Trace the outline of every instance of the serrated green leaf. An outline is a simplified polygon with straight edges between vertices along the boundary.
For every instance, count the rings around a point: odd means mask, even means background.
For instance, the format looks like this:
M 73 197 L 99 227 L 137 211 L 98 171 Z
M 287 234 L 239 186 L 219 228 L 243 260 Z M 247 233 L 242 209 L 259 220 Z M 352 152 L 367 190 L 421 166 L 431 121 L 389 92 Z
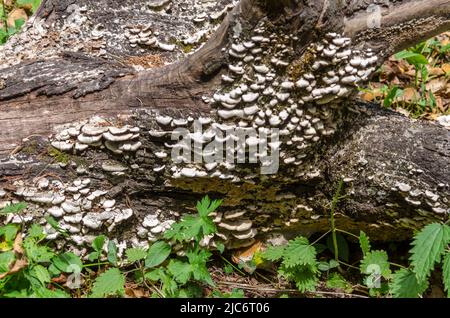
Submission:
M 369 239 L 365 233 L 366 232 L 360 231 L 359 242 L 364 257 L 367 253 L 369 253 L 371 248 Z
M 41 246 L 37 244 L 34 239 L 30 238 L 26 238 L 24 241 L 23 246 L 25 250 L 27 257 L 32 261 L 37 263 L 41 263 L 50 262 L 51 260 L 55 255 L 56 254 L 52 251 L 51 251 L 49 247 L 45 246 Z
M 108 260 L 112 265 L 117 266 L 117 247 L 114 241 L 110 240 L 108 243 L 107 252 L 108 250 L 107 257 Z
M 32 297 L 41 298 L 70 298 L 70 295 L 67 293 L 63 291 L 58 289 L 54 290 L 51 290 L 43 287 L 35 290 L 32 296 Z
M 444 259 L 442 268 L 443 274 L 443 281 L 445 289 L 446 292 L 447 290 L 447 297 L 449 297 L 450 299 L 450 253 L 448 250 L 444 256 Z
M 24 202 L 20 202 L 15 204 L 10 204 L 0 210 L 0 214 L 5 214 L 18 213 L 22 211 L 27 208 L 27 204 Z
M 171 253 L 171 249 L 170 245 L 164 242 L 156 242 L 149 248 L 146 259 L 145 260 L 145 267 L 148 268 L 156 267 L 157 266 L 164 262 L 170 254 Z
M 93 240 L 92 245 L 92 246 L 97 253 L 98 251 L 100 255 L 105 243 L 106 239 L 106 236 L 104 235 L 99 235 Z
M 146 250 L 142 248 L 130 248 L 126 250 L 125 253 L 129 262 L 132 263 L 142 260 L 146 258 L 147 254 Z
M 407 269 L 401 269 L 396 272 L 393 275 L 390 287 L 391 292 L 394 298 L 417 298 L 428 288 L 428 284 L 427 280 L 421 281 L 423 282 L 418 282 L 416 275 L 411 271 Z
M 35 278 L 41 283 L 42 287 L 45 287 L 47 283 L 49 283 L 51 280 L 50 274 L 47 269 L 44 266 L 40 265 L 35 265 L 29 270 L 29 274 Z
M 191 251 L 187 251 L 185 256 L 187 256 L 192 269 L 193 278 L 199 281 L 208 283 L 209 285 L 214 286 L 214 284 L 210 275 L 208 269 L 206 265 L 209 259 L 213 255 L 207 250 L 203 249 Z
M 162 289 L 163 293 L 170 297 L 171 296 L 176 296 L 178 288 L 178 286 L 175 280 L 174 280 L 172 276 L 167 274 L 164 268 L 160 267 L 145 274 L 145 278 L 149 280 L 154 282 L 159 281 L 162 283 Z
M 299 291 L 303 292 L 310 291 L 314 291 L 317 285 L 318 281 L 317 273 L 318 271 L 315 266 L 307 265 L 301 265 L 294 267 L 287 267 L 283 264 L 278 268 L 278 273 L 285 278 L 290 281 L 294 281 Z
M 44 234 L 44 230 L 43 227 L 37 224 L 33 224 L 30 229 L 28 233 L 29 237 L 34 238 L 38 240 L 41 240 L 47 236 Z
M 212 297 L 217 298 L 244 298 L 245 296 L 244 290 L 240 289 L 233 288 L 231 292 L 229 293 L 224 293 L 217 290 L 214 290 L 212 294 Z
M 338 252 L 339 259 L 343 261 L 348 262 L 349 258 L 349 248 L 347 240 L 341 234 L 337 233 L 336 237 Z M 334 246 L 333 242 L 332 235 L 327 236 L 327 241 L 326 243 L 329 250 L 334 254 L 335 254 L 334 250 Z
M 327 249 L 327 246 L 325 244 L 317 243 L 313 245 L 316 250 L 316 254 L 320 254 L 321 253 Z
M 15 260 L 15 255 L 13 251 L 8 251 L 6 252 L 0 253 L 0 274 L 9 272 L 10 268 L 10 267 Z
M 450 227 L 444 224 L 436 223 L 431 223 L 423 228 L 415 237 L 412 246 L 410 259 L 413 272 L 417 275 L 417 279 L 420 281 L 426 280 L 435 264 L 440 262 L 441 256 L 445 251 L 446 246 L 450 243 Z
M 219 254 L 223 254 L 223 253 L 225 249 L 225 245 L 222 243 L 216 243 L 216 246 L 217 250 L 221 253 Z
M 82 262 L 78 256 L 71 252 L 67 252 L 62 254 L 56 256 L 56 257 L 52 258 L 52 264 L 60 271 L 66 273 L 80 272 L 83 267 L 83 266 Z
M 284 254 L 285 246 L 272 246 L 268 248 L 263 252 L 261 253 L 261 257 L 272 262 L 280 260 L 283 256 Z
M 112 268 L 98 276 L 94 283 L 91 296 L 95 298 L 111 296 L 122 296 L 125 290 L 124 286 L 125 282 L 125 277 L 118 268 Z
M 222 200 L 215 200 L 211 202 L 208 196 L 204 196 L 201 201 L 197 202 L 197 210 L 200 216 L 202 217 L 206 217 L 211 213 L 217 209 L 222 203 Z
M 298 237 L 295 239 L 290 241 L 286 247 L 283 254 L 283 264 L 287 267 L 294 267 L 300 265 L 316 265 L 316 251 L 314 247 L 310 245 L 307 239 L 303 237 Z
M 153 270 L 152 270 L 146 273 L 145 273 L 144 277 L 149 280 L 155 282 L 161 280 L 164 275 L 164 269 L 162 268 L 158 268 Z
M 381 250 L 376 250 L 366 254 L 364 258 L 361 262 L 360 267 L 361 273 L 369 275 L 374 274 L 378 274 L 385 278 L 389 278 L 391 274 L 390 265 L 388 261 L 388 256 L 386 252 Z

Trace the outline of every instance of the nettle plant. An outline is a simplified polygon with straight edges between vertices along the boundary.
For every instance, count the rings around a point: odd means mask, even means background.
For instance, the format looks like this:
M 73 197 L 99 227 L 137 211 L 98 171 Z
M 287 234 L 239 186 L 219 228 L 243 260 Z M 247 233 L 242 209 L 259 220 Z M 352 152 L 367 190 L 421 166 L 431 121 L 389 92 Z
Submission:
M 221 205 L 221 200 L 211 200 L 206 196 L 197 205 L 198 214 L 185 216 L 179 223 L 174 223 L 171 229 L 166 232 L 163 240 L 155 242 L 148 249 L 140 248 L 130 248 L 125 251 L 126 258 L 119 260 L 117 247 L 114 241 L 110 240 L 103 234 L 93 240 L 91 248 L 92 252 L 88 254 L 84 263 L 78 256 L 71 252 L 57 253 L 50 247 L 42 226 L 34 224 L 26 233 L 22 233 L 23 227 L 14 223 L 0 227 L 0 297 L 67 297 L 74 296 L 103 297 L 124 295 L 127 275 L 134 274 L 134 282 L 143 284 L 151 290 L 154 297 L 199 297 L 203 295 L 203 286 L 215 287 L 206 265 L 211 259 L 212 253 L 200 244 L 203 238 L 216 232 L 216 227 L 209 215 Z M 19 213 L 28 206 L 23 202 L 10 205 L 0 210 L 0 214 Z M 212 297 L 243 297 L 242 291 L 234 290 L 229 294 L 216 291 L 212 293 Z M 49 217 L 47 221 L 52 227 L 63 235 L 68 235 L 53 218 Z M 174 246 L 179 246 L 178 256 L 174 255 Z M 219 245 L 218 249 L 223 251 L 223 245 Z M 123 271 L 131 267 L 135 269 Z
M 155 242 L 147 249 L 139 247 L 126 249 L 124 259 L 119 259 L 117 245 L 103 234 L 96 237 L 91 244 L 91 252 L 83 260 L 72 252 L 56 252 L 51 246 L 41 225 L 34 224 L 26 232 L 21 224 L 10 224 L 0 227 L 0 297 L 120 297 L 125 295 L 125 286 L 127 279 L 152 291 L 152 297 L 203 297 L 205 292 L 205 287 L 211 290 L 210 297 L 244 297 L 243 291 L 236 289 L 229 293 L 223 293 L 217 290 L 208 269 L 213 253 L 201 245 L 202 240 L 217 232 L 216 226 L 209 215 L 221 205 L 221 200 L 211 200 L 206 196 L 197 205 L 197 215 L 187 215 L 166 232 L 162 240 Z M 254 270 L 265 260 L 277 264 L 278 275 L 295 284 L 299 292 L 313 292 L 322 280 L 327 288 L 339 289 L 351 294 L 354 286 L 344 278 L 344 266 L 353 270 L 358 270 L 369 290 L 369 295 L 375 297 L 385 296 L 402 298 L 419 297 L 428 289 L 432 271 L 442 269 L 442 278 L 445 289 L 450 297 L 450 227 L 444 223 L 432 223 L 426 226 L 415 235 L 412 244 L 409 267 L 389 262 L 388 255 L 385 250 L 373 250 L 368 236 L 362 231 L 357 235 L 338 229 L 334 223 L 334 216 L 343 186 L 342 181 L 331 203 L 330 230 L 313 242 L 301 236 L 289 241 L 286 246 L 272 246 L 254 256 L 250 267 Z M 348 264 L 350 250 L 344 234 L 358 240 L 363 256 L 358 267 Z M 0 214 L 19 213 L 28 206 L 23 202 L 10 205 L 0 210 Z M 48 217 L 47 222 L 64 236 L 68 235 L 53 218 Z M 321 254 L 328 249 L 335 258 Z M 236 267 L 229 263 L 228 274 Z M 225 246 L 217 245 L 218 250 L 222 253 Z M 326 244 L 319 243 L 326 238 Z M 395 272 L 392 267 L 398 268 Z

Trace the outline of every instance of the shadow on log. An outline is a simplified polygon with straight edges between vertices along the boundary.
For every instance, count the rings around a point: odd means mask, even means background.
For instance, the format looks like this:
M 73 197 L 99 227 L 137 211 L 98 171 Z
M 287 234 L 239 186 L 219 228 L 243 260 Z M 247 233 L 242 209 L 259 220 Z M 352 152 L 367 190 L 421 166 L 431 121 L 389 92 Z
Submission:
M 368 9 L 370 1 L 288 1 L 224 0 L 190 7 L 187 0 L 166 1 L 168 6 L 157 7 L 154 1 L 84 1 L 46 0 L 22 32 L 0 49 L 0 207 L 23 200 L 30 203 L 24 215 L 4 217 L 4 222 L 44 222 L 46 214 L 55 217 L 72 236 L 65 240 L 47 224 L 48 237 L 81 253 L 97 234 L 107 232 L 121 247 L 144 245 L 155 240 L 183 214 L 194 213 L 195 201 L 207 194 L 225 199 L 224 204 L 214 217 L 220 233 L 203 242 L 212 246 L 223 241 L 230 249 L 250 245 L 256 240 L 325 232 L 328 228 L 329 203 L 340 180 L 345 181 L 345 197 L 338 207 L 337 226 L 348 231 L 364 230 L 375 240 L 401 240 L 410 237 L 412 230 L 432 221 L 447 219 L 449 211 L 449 184 L 450 140 L 448 130 L 433 123 L 413 120 L 357 101 L 356 94 L 388 56 L 412 44 L 450 28 L 450 1 L 397 1 L 374 12 Z M 256 163 L 237 163 L 239 155 L 251 153 L 252 146 L 260 150 L 266 136 L 271 157 L 257 152 Z M 205 148 L 213 141 L 224 146 L 222 154 L 230 155 L 231 161 L 209 160 L 215 155 Z M 254 134 L 242 144 L 235 142 L 239 130 Z M 174 137 L 173 131 L 187 131 L 189 143 Z M 168 65 L 156 68 L 146 62 L 161 58 Z M 260 174 L 265 166 L 276 166 L 276 173 Z M 196 152 L 201 154 L 202 164 L 190 161 Z M 108 8 L 107 14 L 99 14 L 99 8 Z

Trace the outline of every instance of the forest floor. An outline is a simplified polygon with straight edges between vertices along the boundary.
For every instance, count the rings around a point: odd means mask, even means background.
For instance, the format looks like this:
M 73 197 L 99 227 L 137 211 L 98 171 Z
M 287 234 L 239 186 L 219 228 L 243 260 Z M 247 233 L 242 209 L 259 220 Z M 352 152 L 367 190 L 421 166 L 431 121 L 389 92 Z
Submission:
M 450 130 L 450 32 L 447 32 L 389 58 L 382 66 L 367 87 L 360 89 L 360 98 L 366 101 L 378 103 L 383 107 L 390 108 L 414 119 L 438 120 Z M 226 252 L 222 255 L 214 255 L 208 269 L 215 284 L 215 288 L 206 287 L 203 292 L 210 297 L 311 297 L 362 298 L 383 296 L 383 291 L 372 291 L 362 283 L 364 278 L 358 266 L 362 257 L 358 243 L 349 241 L 346 248 L 349 255 L 345 262 L 347 266 L 339 266 L 339 271 L 328 269 L 322 270 L 321 278 L 314 291 L 300 292 L 294 284 L 280 277 L 273 264 L 256 268 L 250 260 L 260 251 L 260 245 L 256 244 L 240 251 Z M 0 7 L 0 45 L 6 42 L 9 37 L 14 35 L 39 5 L 40 0 L 0 0 L 5 5 Z M 397 243 L 385 244 L 375 247 L 386 251 L 395 263 L 407 266 L 409 255 L 410 242 Z M 152 289 L 127 275 L 124 297 L 152 297 Z M 444 288 L 440 279 L 441 271 L 431 273 L 431 283 L 424 297 L 445 297 Z M 55 284 L 64 284 L 68 278 L 63 275 L 51 281 Z M 324 253 L 318 261 L 324 263 L 333 257 L 332 253 Z M 158 66 L 163 63 L 156 56 L 153 61 L 145 61 Z M 99 267 L 93 273 L 94 278 L 103 270 Z

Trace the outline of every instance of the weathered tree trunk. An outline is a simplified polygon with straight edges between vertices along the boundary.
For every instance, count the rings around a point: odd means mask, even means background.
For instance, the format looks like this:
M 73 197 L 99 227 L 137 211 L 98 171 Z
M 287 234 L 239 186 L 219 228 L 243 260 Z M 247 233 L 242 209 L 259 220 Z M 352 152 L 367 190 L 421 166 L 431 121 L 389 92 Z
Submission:
M 56 232 L 50 237 L 81 252 L 94 235 L 106 232 L 124 246 L 145 244 L 155 239 L 183 214 L 194 212 L 195 201 L 206 194 L 226 199 L 215 219 L 220 232 L 211 242 L 222 240 L 231 248 L 251 244 L 255 239 L 321 232 L 328 228 L 329 203 L 340 180 L 345 180 L 345 197 L 340 201 L 337 226 L 350 231 L 363 229 L 376 240 L 400 240 L 409 237 L 412 230 L 428 222 L 445 219 L 449 213 L 450 157 L 450 137 L 446 129 L 430 122 L 415 121 L 356 100 L 357 87 L 363 85 L 389 55 L 413 44 L 450 28 L 450 0 L 395 0 L 391 5 L 369 6 L 372 1 L 285 0 L 195 1 L 46 0 L 22 32 L 0 48 L 0 206 L 21 200 L 29 201 L 29 206 L 23 215 L 3 217 L 5 222 L 37 221 L 45 223 L 44 216 L 51 214 L 72 234 L 69 240 L 60 238 Z M 280 150 L 280 167 L 276 174 L 261 175 L 259 164 L 224 164 L 174 163 L 170 152 L 179 146 L 171 138 L 171 132 L 177 128 L 193 129 L 196 118 L 204 124 L 204 134 L 191 136 L 206 142 L 209 136 L 208 128 L 245 127 L 259 129 L 259 138 L 268 129 L 279 128 L 281 144 L 271 143 L 272 150 Z M 169 65 L 158 67 L 162 60 Z

